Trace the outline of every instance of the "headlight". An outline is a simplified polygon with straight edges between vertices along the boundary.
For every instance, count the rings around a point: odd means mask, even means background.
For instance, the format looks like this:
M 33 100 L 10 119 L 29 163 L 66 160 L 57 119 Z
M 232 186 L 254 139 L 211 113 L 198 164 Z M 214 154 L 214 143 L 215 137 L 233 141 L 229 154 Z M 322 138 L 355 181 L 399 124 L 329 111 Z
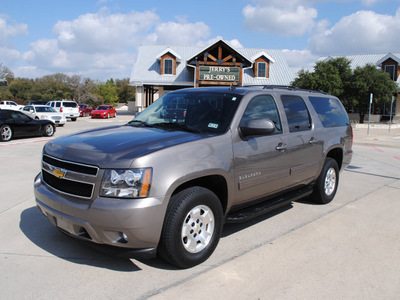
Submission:
M 143 169 L 129 169 L 105 170 L 102 181 L 101 186 L 100 192 L 100 196 L 114 197 L 127 198 L 136 198 L 147 197 L 150 189 L 151 180 L 152 176 L 152 168 L 145 168 Z

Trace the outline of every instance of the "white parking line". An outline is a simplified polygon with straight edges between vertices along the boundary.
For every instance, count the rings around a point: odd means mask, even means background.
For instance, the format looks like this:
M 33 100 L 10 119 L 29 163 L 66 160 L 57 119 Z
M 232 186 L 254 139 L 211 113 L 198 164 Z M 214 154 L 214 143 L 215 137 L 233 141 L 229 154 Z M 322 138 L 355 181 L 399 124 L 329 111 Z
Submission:
M 52 140 L 52 138 L 48 138 L 50 139 L 33 140 L 31 141 L 15 142 L 11 142 L 11 143 L 9 142 L 4 144 L 0 144 L 0 147 L 4 147 L 17 145 L 26 144 L 42 142 L 46 142 Z

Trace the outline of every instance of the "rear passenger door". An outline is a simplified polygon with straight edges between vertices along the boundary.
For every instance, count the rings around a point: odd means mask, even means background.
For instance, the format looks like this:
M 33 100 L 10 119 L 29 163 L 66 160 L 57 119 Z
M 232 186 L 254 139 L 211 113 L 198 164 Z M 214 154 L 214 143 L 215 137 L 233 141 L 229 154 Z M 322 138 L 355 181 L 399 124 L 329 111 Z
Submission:
M 306 184 L 310 183 L 318 174 L 323 150 L 323 140 L 318 140 L 316 134 L 311 117 L 307 107 L 302 97 L 295 95 L 282 95 L 281 100 L 283 104 L 289 128 L 289 140 L 291 152 L 291 181 L 293 185 Z
M 259 95 L 251 99 L 241 119 L 240 126 L 244 126 L 249 120 L 260 119 L 267 119 L 273 121 L 275 125 L 275 133 L 265 136 L 255 136 L 247 139 L 239 138 L 233 142 L 234 159 L 236 192 L 234 205 L 279 192 L 290 184 L 290 153 L 289 144 L 287 136 L 283 134 L 281 119 L 274 98 L 270 95 Z

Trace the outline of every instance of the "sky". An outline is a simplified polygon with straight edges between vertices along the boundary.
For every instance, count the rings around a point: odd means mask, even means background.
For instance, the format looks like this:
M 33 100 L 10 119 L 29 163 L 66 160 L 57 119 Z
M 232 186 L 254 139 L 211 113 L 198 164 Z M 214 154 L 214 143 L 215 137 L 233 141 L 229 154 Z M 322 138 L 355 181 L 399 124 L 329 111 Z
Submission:
M 112 78 L 117 79 L 129 78 L 137 56 L 139 45 L 192 46 L 205 47 L 222 38 L 236 48 L 282 49 L 290 67 L 294 69 L 311 68 L 319 56 L 400 52 L 400 0 L 201 0 L 156 0 L 12 0 L 0 0 L 0 63 L 11 70 L 15 77 L 34 78 L 57 73 L 76 75 L 102 81 Z

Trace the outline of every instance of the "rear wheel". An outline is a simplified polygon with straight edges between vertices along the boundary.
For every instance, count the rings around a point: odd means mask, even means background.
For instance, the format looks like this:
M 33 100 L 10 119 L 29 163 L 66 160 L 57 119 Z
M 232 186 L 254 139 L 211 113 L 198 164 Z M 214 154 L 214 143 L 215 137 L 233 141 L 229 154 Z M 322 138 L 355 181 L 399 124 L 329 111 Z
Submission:
M 158 252 L 163 259 L 176 266 L 182 268 L 190 268 L 205 261 L 214 251 L 219 241 L 222 227 L 222 206 L 217 196 L 209 190 L 201 187 L 193 187 L 184 190 L 173 196 L 170 201 L 164 223 Z
M 78 118 L 71 118 L 71 121 L 75 122 L 77 119 Z
M 54 135 L 55 129 L 55 127 L 51 124 L 46 124 L 45 127 L 44 136 L 45 136 L 49 137 Z
M 339 181 L 339 169 L 336 160 L 330 158 L 326 158 L 323 168 L 314 188 L 314 191 L 312 195 L 312 199 L 316 202 L 323 204 L 326 204 L 332 201 L 336 193 Z
M 11 127 L 8 125 L 2 125 L 0 129 L 0 137 L 1 141 L 7 141 L 11 140 L 13 133 Z

